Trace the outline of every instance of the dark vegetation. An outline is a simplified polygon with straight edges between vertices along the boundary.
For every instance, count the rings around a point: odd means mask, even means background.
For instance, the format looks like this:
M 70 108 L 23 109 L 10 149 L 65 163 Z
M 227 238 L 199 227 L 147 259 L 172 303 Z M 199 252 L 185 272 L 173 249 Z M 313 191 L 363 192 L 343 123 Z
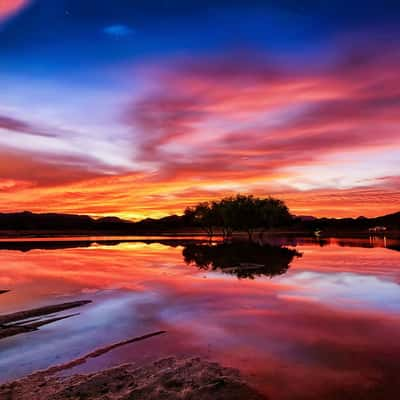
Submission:
M 238 195 L 234 197 L 228 197 L 218 201 L 200 203 L 193 207 L 188 207 L 185 211 L 185 216 L 194 226 L 199 226 L 206 232 L 208 236 L 212 237 L 217 229 L 221 231 L 224 238 L 228 238 L 232 236 L 233 232 L 247 232 L 250 241 L 256 231 L 263 232 L 272 228 L 282 226 L 289 226 L 292 222 L 292 217 L 286 205 L 280 200 L 271 197 L 267 198 L 258 198 L 251 196 Z

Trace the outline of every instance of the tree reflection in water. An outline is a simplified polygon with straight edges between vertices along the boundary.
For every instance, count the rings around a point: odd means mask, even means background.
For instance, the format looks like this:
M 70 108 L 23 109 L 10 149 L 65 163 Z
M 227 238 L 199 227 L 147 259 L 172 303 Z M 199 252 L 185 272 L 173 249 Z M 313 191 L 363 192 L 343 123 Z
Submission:
M 253 279 L 260 276 L 268 276 L 271 278 L 276 275 L 284 274 L 288 269 L 294 257 L 301 257 L 302 254 L 295 250 L 286 247 L 267 245 L 262 245 L 250 242 L 224 243 L 217 244 L 187 244 L 184 248 L 182 254 L 187 265 L 194 265 L 203 270 L 219 271 L 235 275 L 240 279 L 244 278 Z

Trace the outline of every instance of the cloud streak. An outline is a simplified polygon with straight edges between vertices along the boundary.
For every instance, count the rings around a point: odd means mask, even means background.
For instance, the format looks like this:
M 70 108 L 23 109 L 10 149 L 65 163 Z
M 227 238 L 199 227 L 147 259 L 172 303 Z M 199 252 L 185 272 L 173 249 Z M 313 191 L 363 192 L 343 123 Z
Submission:
M 134 33 L 134 30 L 128 26 L 123 24 L 113 24 L 115 25 L 110 25 L 103 28 L 103 33 L 104 33 L 111 36 L 120 37 L 128 36 Z
M 400 90 L 396 76 L 400 61 L 389 54 L 381 54 L 377 62 L 356 63 L 352 58 L 343 61 L 332 71 L 309 72 L 282 71 L 266 63 L 261 64 L 259 59 L 248 59 L 244 62 L 238 61 L 246 58 L 239 54 L 233 63 L 217 59 L 200 60 L 197 64 L 178 64 L 175 69 L 164 71 L 157 77 L 157 88 L 132 105 L 127 114 L 127 120 L 136 130 L 135 143 L 139 143 L 140 149 L 139 156 L 145 161 L 156 162 L 165 174 L 169 170 L 175 175 L 179 169 L 186 175 L 187 169 L 193 172 L 219 175 L 223 172 L 270 173 L 285 171 L 285 167 L 305 166 L 324 161 L 340 153 L 353 151 L 361 154 L 400 146 L 400 139 L 396 128 L 400 123 Z M 210 168 L 214 162 L 217 168 Z
M 56 137 L 57 135 L 45 129 L 39 128 L 29 123 L 19 119 L 3 115 L 0 115 L 0 128 L 8 131 L 12 131 L 13 134 L 26 133 L 34 136 L 51 137 Z

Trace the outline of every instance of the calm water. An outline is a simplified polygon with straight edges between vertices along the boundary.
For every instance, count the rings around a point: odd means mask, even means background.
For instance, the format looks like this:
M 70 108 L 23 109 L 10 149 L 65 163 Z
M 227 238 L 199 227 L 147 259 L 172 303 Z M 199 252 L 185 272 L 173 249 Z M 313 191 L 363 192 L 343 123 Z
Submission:
M 285 248 L 268 246 L 262 251 L 247 245 L 229 245 L 215 244 L 212 248 L 200 242 L 163 241 L 91 243 L 83 239 L 76 243 L 40 241 L 32 243 L 0 243 L 0 289 L 10 289 L 10 293 L 0 294 L 0 314 L 68 301 L 91 299 L 92 303 L 72 311 L 80 315 L 44 326 L 37 331 L 0 340 L 0 376 L 3 381 L 73 359 L 104 345 L 156 331 L 165 330 L 166 334 L 121 347 L 68 372 L 86 372 L 129 361 L 139 364 L 170 355 L 200 355 L 240 369 L 249 380 L 272 399 L 380 399 L 399 398 L 400 390 L 400 258 L 399 243 L 393 241 L 353 239 L 329 240 L 322 242 L 298 238 L 276 238 L 271 243 L 275 245 L 284 244 Z

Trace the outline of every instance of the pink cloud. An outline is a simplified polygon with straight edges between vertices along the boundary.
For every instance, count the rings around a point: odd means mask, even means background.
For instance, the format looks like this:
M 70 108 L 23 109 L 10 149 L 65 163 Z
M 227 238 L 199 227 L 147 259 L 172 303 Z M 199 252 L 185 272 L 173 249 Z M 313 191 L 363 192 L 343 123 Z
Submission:
M 38 127 L 28 122 L 15 118 L 4 115 L 0 115 L 0 129 L 3 129 L 14 132 L 12 134 L 25 133 L 36 136 L 51 137 L 56 137 L 58 134 L 52 133 L 48 130 Z
M 135 143 L 139 143 L 139 156 L 142 160 L 158 162 L 164 171 L 189 168 L 210 174 L 218 174 L 222 171 L 261 169 L 265 171 L 282 170 L 285 166 L 306 165 L 327 156 L 344 151 L 362 152 L 371 148 L 400 146 L 400 138 L 395 127 L 400 124 L 400 86 L 396 77 L 396 72 L 400 66 L 400 59 L 385 53 L 375 60 L 348 58 L 332 70 L 316 72 L 282 71 L 256 58 L 242 62 L 239 56 L 234 60 L 211 59 L 179 64 L 160 73 L 155 77 L 157 84 L 155 89 L 132 104 L 124 117 L 127 123 L 140 128 L 136 132 Z M 213 170 L 209 170 L 212 163 L 219 166 Z
M 3 189 L 12 190 L 23 188 L 36 186 L 45 187 L 63 185 L 67 183 L 76 182 L 102 176 L 102 175 L 94 170 L 91 166 L 87 165 L 79 158 L 63 157 L 51 157 L 47 154 L 37 155 L 21 152 L 1 149 L 0 158 L 0 176 L 4 181 L 13 182 L 13 185 L 4 185 Z
M 30 0 L 1 0 L 0 5 L 0 22 L 9 18 L 10 18 L 16 14 L 20 11 L 30 3 Z

